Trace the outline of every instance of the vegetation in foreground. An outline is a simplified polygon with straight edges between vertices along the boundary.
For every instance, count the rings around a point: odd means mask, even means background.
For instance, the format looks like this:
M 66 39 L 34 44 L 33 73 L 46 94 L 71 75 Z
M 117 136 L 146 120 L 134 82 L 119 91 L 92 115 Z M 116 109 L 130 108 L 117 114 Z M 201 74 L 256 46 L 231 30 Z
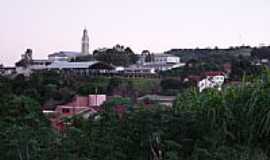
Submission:
M 240 86 L 230 87 L 225 88 L 223 92 L 219 92 L 214 90 L 209 90 L 199 94 L 196 90 L 189 90 L 178 95 L 173 109 L 169 110 L 159 107 L 149 109 L 141 108 L 132 110 L 119 117 L 112 109 L 112 103 L 105 104 L 105 109 L 97 119 L 92 118 L 85 120 L 78 117 L 71 119 L 74 125 L 68 129 L 63 133 L 56 132 L 50 127 L 49 123 L 42 113 L 40 107 L 39 100 L 34 97 L 29 97 L 22 94 L 17 94 L 16 90 L 9 88 L 8 82 L 1 80 L 0 87 L 0 151 L 1 159 L 16 160 L 45 160 L 49 159 L 56 160 L 130 160 L 179 160 L 183 159 L 188 160 L 264 160 L 269 159 L 270 155 L 270 83 L 270 73 L 265 73 L 251 84 L 244 83 Z

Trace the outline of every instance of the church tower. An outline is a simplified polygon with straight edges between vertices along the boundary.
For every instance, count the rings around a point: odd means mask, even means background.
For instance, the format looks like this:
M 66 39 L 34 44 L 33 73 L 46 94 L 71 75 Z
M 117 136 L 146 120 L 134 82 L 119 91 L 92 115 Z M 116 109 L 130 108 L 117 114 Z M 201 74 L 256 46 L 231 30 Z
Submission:
M 81 53 L 82 54 L 84 55 L 89 54 L 89 38 L 88 34 L 87 29 L 84 29 L 83 34 L 82 40 Z

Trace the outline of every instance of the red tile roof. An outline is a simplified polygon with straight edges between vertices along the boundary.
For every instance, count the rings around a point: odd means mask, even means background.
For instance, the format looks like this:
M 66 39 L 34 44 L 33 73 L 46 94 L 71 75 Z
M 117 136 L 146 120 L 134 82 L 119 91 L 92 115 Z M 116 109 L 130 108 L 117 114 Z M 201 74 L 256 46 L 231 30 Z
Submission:
M 210 72 L 205 72 L 205 75 L 208 76 L 223 76 L 226 74 L 222 71 L 208 71 Z

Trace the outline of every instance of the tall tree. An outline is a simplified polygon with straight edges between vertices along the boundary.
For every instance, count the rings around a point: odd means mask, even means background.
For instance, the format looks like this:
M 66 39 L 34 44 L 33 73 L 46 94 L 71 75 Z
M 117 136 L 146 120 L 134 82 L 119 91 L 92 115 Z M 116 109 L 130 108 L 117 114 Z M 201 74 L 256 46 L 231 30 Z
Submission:
M 133 64 L 135 64 L 138 59 L 137 55 L 128 47 L 126 48 L 123 47 L 125 46 L 116 45 L 116 46 L 110 49 L 106 49 L 96 50 L 94 52 L 94 58 L 100 61 L 107 62 L 105 63 L 112 64 L 118 66 L 127 66 Z

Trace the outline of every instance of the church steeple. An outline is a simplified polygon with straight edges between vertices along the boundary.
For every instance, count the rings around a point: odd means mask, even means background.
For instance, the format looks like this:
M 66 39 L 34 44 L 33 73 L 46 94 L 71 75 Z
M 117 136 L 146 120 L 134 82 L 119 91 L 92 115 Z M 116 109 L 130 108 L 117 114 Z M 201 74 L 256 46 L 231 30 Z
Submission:
M 86 27 L 83 31 L 82 43 L 81 50 L 81 54 L 89 54 L 89 38 L 88 33 Z

